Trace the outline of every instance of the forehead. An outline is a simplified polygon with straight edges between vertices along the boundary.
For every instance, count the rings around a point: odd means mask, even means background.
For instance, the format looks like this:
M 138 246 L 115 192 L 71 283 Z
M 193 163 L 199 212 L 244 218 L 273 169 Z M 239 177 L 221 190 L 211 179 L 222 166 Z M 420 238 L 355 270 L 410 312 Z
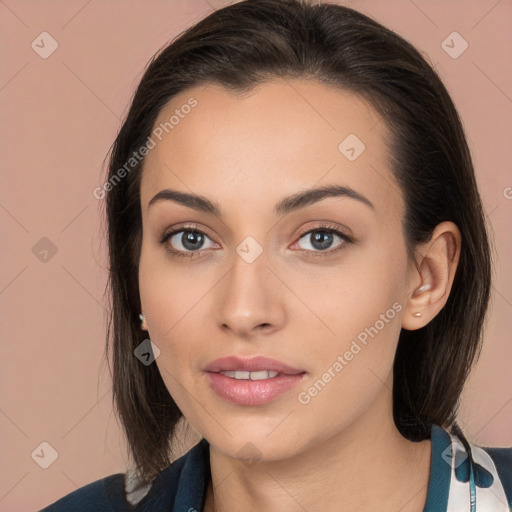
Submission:
M 217 84 L 208 84 L 189 88 L 173 98 L 160 112 L 154 126 L 152 138 L 156 144 L 146 157 L 141 185 L 141 199 L 143 210 L 153 195 L 166 187 L 207 196 L 234 212 L 249 205 L 262 207 L 268 203 L 269 210 L 279 198 L 315 186 L 337 183 L 360 191 L 374 203 L 377 210 L 389 210 L 392 202 L 400 210 L 401 199 L 390 169 L 389 150 L 384 141 L 388 134 L 386 126 L 374 109 L 360 97 L 347 91 L 310 81 L 296 79 L 275 81 L 258 85 L 248 93 L 239 95 Z

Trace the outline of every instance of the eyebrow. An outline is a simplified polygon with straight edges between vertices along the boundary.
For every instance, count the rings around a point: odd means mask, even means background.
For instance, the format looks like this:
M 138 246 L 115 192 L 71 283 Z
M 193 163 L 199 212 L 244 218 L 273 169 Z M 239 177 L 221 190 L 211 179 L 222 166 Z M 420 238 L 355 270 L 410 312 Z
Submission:
M 329 185 L 323 187 L 306 190 L 281 199 L 275 206 L 274 213 L 277 216 L 281 216 L 305 207 L 330 197 L 348 197 L 364 204 L 373 209 L 375 208 L 372 202 L 364 196 L 348 186 L 334 185 Z M 172 201 L 190 208 L 203 212 L 212 214 L 218 217 L 223 216 L 220 206 L 215 202 L 203 196 L 183 192 L 171 189 L 164 189 L 157 193 L 148 203 L 148 208 L 157 203 L 163 201 Z

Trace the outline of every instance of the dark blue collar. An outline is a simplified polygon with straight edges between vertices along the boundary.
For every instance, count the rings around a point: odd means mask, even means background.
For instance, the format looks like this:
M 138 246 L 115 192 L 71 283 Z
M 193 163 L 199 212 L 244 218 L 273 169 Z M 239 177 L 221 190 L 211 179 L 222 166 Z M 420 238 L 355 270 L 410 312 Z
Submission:
M 206 496 L 208 485 L 211 478 L 211 473 L 209 455 L 209 443 L 203 438 L 200 442 L 193 447 L 189 452 L 180 477 L 176 494 L 173 510 L 175 512 L 202 512 Z
M 432 448 L 431 457 L 431 466 L 428 489 L 427 498 L 424 512 L 435 512 L 446 511 L 447 509 L 451 477 L 451 440 L 449 434 L 442 428 L 434 424 L 431 429 L 431 444 Z

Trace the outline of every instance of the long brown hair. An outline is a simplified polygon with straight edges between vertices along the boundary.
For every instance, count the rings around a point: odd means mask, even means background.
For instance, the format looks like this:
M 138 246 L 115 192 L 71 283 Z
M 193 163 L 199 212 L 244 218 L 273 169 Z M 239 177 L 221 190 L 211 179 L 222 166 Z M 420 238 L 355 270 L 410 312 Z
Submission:
M 415 245 L 428 241 L 435 227 L 443 221 L 454 221 L 462 234 L 461 253 L 450 296 L 442 310 L 425 327 L 411 331 L 401 329 L 394 365 L 393 407 L 395 424 L 404 437 L 413 440 L 428 439 L 432 423 L 457 430 L 456 416 L 462 388 L 480 348 L 491 283 L 491 260 L 488 234 L 469 149 L 459 116 L 447 90 L 434 70 L 410 43 L 372 19 L 348 7 L 297 0 L 247 0 L 219 9 L 188 29 L 152 58 L 134 95 L 132 103 L 110 153 L 106 215 L 110 264 L 108 290 L 111 303 L 105 355 L 112 351 L 113 402 L 121 420 L 142 485 L 149 483 L 171 461 L 170 446 L 182 413 L 170 395 L 155 363 L 145 367 L 134 355 L 134 350 L 147 336 L 140 330 L 138 274 L 142 229 L 139 187 L 144 160 L 138 161 L 119 180 L 119 171 L 148 140 L 159 112 L 177 94 L 200 83 L 218 83 L 232 91 L 244 92 L 272 78 L 306 78 L 361 95 L 380 113 L 391 134 L 388 144 L 394 174 L 407 206 L 402 226 L 410 261 L 414 261 Z

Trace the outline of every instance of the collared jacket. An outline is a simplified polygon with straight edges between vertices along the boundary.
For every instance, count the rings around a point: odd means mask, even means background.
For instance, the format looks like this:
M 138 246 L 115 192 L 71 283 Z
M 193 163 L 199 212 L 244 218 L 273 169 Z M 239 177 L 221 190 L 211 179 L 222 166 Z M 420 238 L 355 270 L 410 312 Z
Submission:
M 512 508 L 512 448 L 494 448 L 478 446 L 448 432 L 434 424 L 431 430 L 431 465 L 427 496 L 424 512 L 510 512 Z M 202 438 L 195 446 L 160 472 L 149 488 L 137 493 L 130 493 L 130 482 L 125 473 L 114 474 L 81 487 L 41 510 L 43 512 L 202 512 L 211 475 L 209 455 L 209 443 Z

